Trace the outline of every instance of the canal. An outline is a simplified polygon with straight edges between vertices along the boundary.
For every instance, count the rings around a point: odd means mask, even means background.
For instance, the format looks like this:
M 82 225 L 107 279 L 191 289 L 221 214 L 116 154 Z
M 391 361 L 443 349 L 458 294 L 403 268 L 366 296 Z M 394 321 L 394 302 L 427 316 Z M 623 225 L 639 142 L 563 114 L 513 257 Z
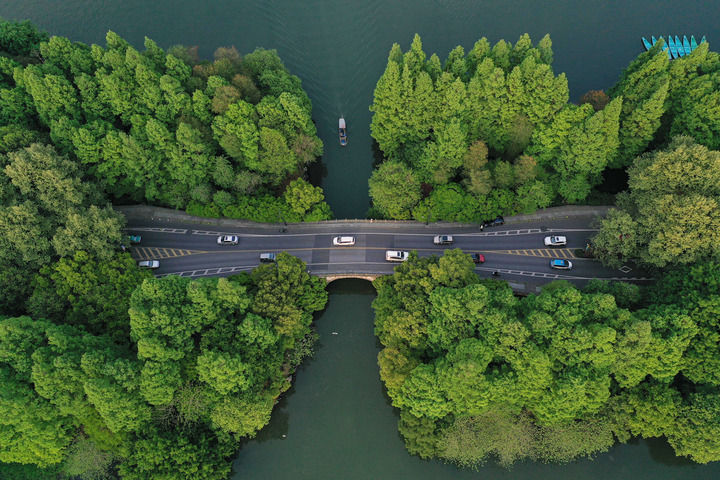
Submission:
M 713 45 L 720 3 L 710 0 L 579 0 L 266 0 L 3 0 L 0 4 L 0 16 L 10 19 L 29 19 L 54 34 L 89 43 L 103 43 L 106 31 L 112 29 L 140 48 L 146 35 L 165 48 L 175 44 L 198 45 L 202 56 L 209 58 L 217 46 L 235 45 L 241 53 L 259 46 L 277 49 L 288 68 L 301 78 L 314 106 L 313 115 L 325 147 L 321 182 L 336 218 L 363 218 L 369 206 L 367 182 L 373 162 L 369 125 L 373 88 L 386 63 L 388 50 L 394 41 L 407 48 L 415 32 L 421 34 L 426 53 L 437 52 L 442 59 L 458 43 L 468 49 L 482 35 L 493 43 L 502 37 L 512 42 L 527 31 L 536 41 L 548 32 L 552 36 L 555 55 L 554 71 L 567 73 L 573 101 L 590 89 L 605 89 L 613 84 L 622 70 L 641 50 L 640 36 L 679 34 L 707 35 Z M 277 406 L 269 426 L 243 448 L 236 462 L 236 479 L 480 479 L 652 479 L 659 480 L 720 478 L 720 465 L 698 466 L 675 457 L 663 441 L 637 442 L 616 447 L 593 461 L 581 461 L 563 466 L 522 464 L 509 471 L 487 466 L 478 472 L 460 471 L 452 466 L 420 460 L 406 453 L 396 428 L 396 414 L 383 393 L 375 358 L 378 348 L 373 332 L 370 304 L 375 295 L 371 285 L 357 280 L 332 283 L 329 306 L 316 322 L 321 336 L 316 357 L 299 370 L 294 387 Z M 339 147 L 336 134 L 337 118 L 342 115 L 348 120 L 349 146 Z

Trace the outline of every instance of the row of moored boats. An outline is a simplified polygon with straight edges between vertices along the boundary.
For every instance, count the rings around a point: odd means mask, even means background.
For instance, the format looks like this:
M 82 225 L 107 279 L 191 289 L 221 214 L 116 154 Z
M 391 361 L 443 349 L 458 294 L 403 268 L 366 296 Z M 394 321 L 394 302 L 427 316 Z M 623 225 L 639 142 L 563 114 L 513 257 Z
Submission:
M 704 35 L 698 44 L 694 36 L 691 36 L 690 40 L 688 40 L 687 36 L 683 36 L 682 40 L 677 36 L 668 36 L 667 41 L 661 36 L 657 39 L 653 36 L 651 37 L 651 41 L 649 41 L 644 37 L 642 37 L 643 44 L 646 50 L 650 50 L 658 41 L 662 40 L 666 43 L 661 50 L 665 51 L 670 59 L 674 59 L 688 55 L 699 46 L 698 45 L 707 41 Z

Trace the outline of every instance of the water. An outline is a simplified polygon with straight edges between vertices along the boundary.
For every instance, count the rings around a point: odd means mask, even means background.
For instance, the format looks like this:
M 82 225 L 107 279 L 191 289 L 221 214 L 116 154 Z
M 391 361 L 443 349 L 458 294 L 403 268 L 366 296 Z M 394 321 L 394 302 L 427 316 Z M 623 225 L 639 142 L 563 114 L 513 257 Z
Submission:
M 394 41 L 407 49 L 414 33 L 421 34 L 426 53 L 437 52 L 442 59 L 457 44 L 469 49 L 483 35 L 493 43 L 501 38 L 514 42 L 525 31 L 536 41 L 549 32 L 554 42 L 555 72 L 566 72 L 574 100 L 590 89 L 605 89 L 613 84 L 625 65 L 642 50 L 640 36 L 679 34 L 707 35 L 712 45 L 720 16 L 720 3 L 712 0 L 579 0 L 336 0 L 211 0 L 3 0 L 0 4 L 0 17 L 32 20 L 50 32 L 88 43 L 104 43 L 104 34 L 111 28 L 138 47 L 146 35 L 165 47 L 180 43 L 200 46 L 201 56 L 210 57 L 217 46 L 234 44 L 242 53 L 258 47 L 276 48 L 290 70 L 301 78 L 314 104 L 314 118 L 325 147 L 323 189 L 337 218 L 363 218 L 369 206 L 367 181 L 373 160 L 369 130 L 370 114 L 368 110 L 375 85 L 386 64 L 388 50 Z M 336 124 L 341 114 L 348 120 L 349 146 L 339 147 Z
M 321 175 L 326 197 L 338 219 L 363 217 L 369 206 L 367 182 L 373 163 L 369 107 L 376 82 L 383 70 L 393 41 L 407 49 L 414 33 L 421 34 L 425 51 L 444 57 L 455 45 L 463 45 L 467 50 L 483 35 L 493 43 L 501 38 L 514 42 L 525 31 L 536 41 L 549 32 L 554 42 L 555 71 L 567 73 L 573 100 L 590 89 L 605 89 L 612 85 L 626 64 L 641 51 L 640 36 L 679 34 L 707 35 L 713 44 L 720 3 L 710 0 L 679 1 L 675 0 L 453 0 L 210 0 L 1 0 L 0 17 L 31 20 L 50 32 L 83 42 L 104 44 L 104 35 L 110 28 L 140 48 L 146 35 L 165 48 L 175 44 L 198 45 L 202 56 L 209 58 L 217 46 L 235 45 L 241 53 L 259 46 L 277 49 L 288 68 L 300 78 L 314 105 L 313 116 L 325 146 Z M 532 464 L 518 465 L 510 472 L 487 466 L 478 474 L 408 456 L 396 428 L 396 414 L 386 401 L 378 376 L 370 303 L 375 292 L 361 281 L 332 284 L 328 310 L 317 319 L 322 341 L 317 356 L 300 371 L 294 388 L 277 407 L 269 426 L 240 452 L 236 478 L 265 479 L 509 479 L 654 479 L 659 480 L 720 478 L 720 465 L 698 467 L 675 457 L 663 441 L 641 442 L 617 447 L 593 462 L 583 461 L 562 467 Z M 347 119 L 349 143 L 344 149 L 338 145 L 337 120 L 342 115 Z

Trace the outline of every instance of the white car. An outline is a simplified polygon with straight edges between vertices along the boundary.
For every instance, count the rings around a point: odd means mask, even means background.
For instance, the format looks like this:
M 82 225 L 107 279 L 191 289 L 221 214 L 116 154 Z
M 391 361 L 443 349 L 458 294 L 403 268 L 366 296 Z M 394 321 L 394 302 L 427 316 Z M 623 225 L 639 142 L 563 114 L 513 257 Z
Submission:
M 403 262 L 407 260 L 410 254 L 406 251 L 397 251 L 387 250 L 385 257 L 386 261 L 399 262 Z
M 433 243 L 436 245 L 449 245 L 453 243 L 453 237 L 450 235 L 436 235 L 434 238 Z
M 567 242 L 567 238 L 564 236 L 548 236 L 544 238 L 544 245 L 547 247 L 553 247 L 566 246 Z
M 223 235 L 218 237 L 217 242 L 218 245 L 237 245 L 239 242 L 239 237 L 235 235 Z
M 160 264 L 161 263 L 157 260 L 147 260 L 143 261 L 139 261 L 138 263 L 138 267 L 143 268 L 151 269 L 155 269 L 159 268 Z
M 355 245 L 356 240 L 354 236 L 338 236 L 333 238 L 333 245 L 336 246 L 351 246 Z
M 276 254 L 274 253 L 267 252 L 265 253 L 261 253 L 259 257 L 261 263 L 268 263 L 275 262 L 276 260 Z

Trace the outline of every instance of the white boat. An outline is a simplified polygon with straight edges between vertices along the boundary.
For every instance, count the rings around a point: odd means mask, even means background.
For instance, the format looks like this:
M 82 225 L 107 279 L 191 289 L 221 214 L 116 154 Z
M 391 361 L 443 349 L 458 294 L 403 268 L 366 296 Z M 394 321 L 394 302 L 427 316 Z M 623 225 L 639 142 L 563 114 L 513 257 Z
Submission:
M 346 146 L 347 144 L 347 140 L 346 125 L 344 117 L 340 117 L 339 120 L 339 138 L 341 146 Z

